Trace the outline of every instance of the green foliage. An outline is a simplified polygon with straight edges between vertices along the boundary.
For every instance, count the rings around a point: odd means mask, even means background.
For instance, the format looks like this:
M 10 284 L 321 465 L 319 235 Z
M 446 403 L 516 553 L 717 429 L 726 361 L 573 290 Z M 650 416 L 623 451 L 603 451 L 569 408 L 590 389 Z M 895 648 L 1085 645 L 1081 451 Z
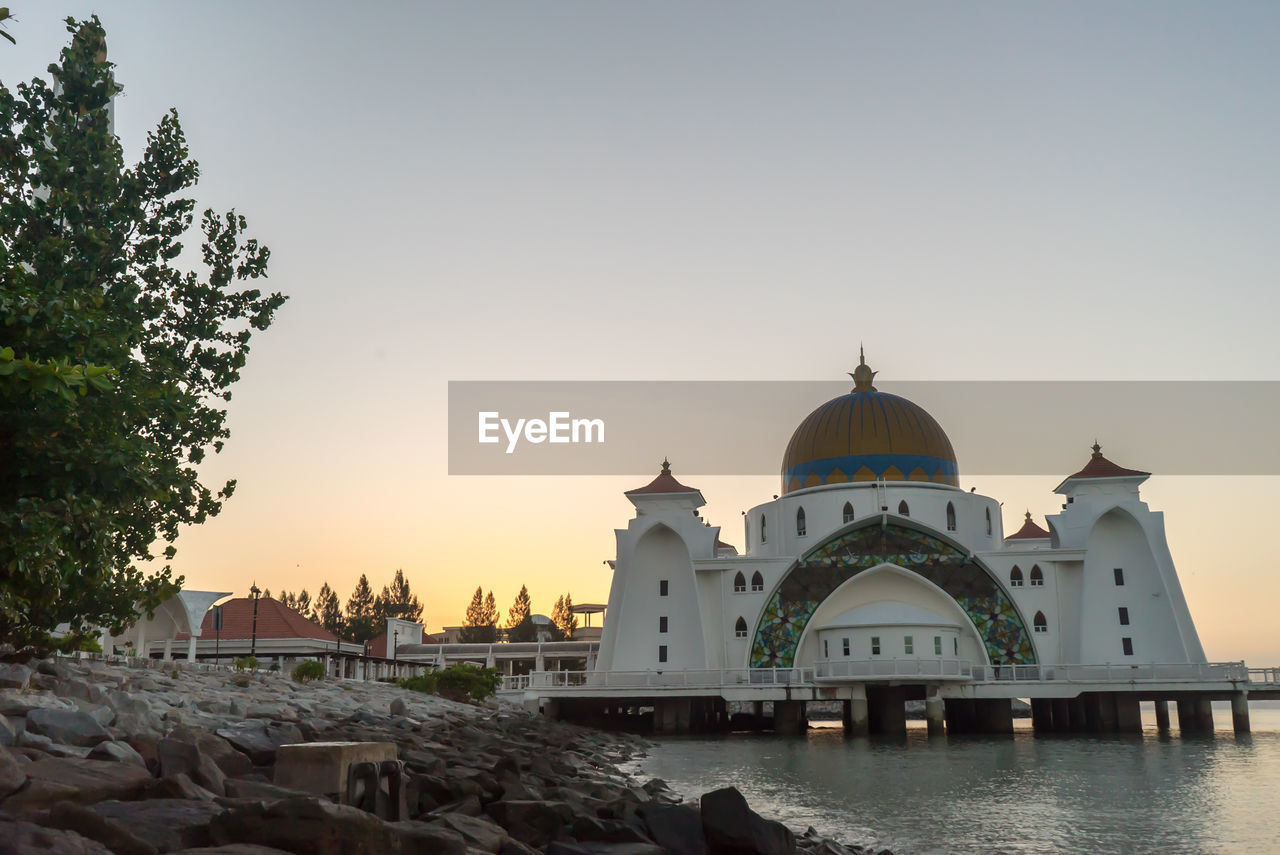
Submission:
M 77 638 L 74 649 L 85 652 L 96 653 L 102 653 L 103 651 L 99 638 L 94 636 L 84 635 Z
M 292 673 L 293 680 L 299 683 L 305 683 L 311 680 L 321 680 L 325 678 L 326 674 L 325 665 L 321 661 L 315 660 L 309 660 L 303 662 L 296 666 Z
M 390 587 L 385 585 L 375 605 L 375 610 L 381 624 L 385 624 L 385 618 L 392 617 L 416 622 L 421 620 L 422 605 L 417 596 L 412 593 L 402 569 L 397 569 Z
M 251 332 L 265 330 L 286 298 L 241 285 L 265 276 L 270 251 L 246 235 L 246 219 L 234 213 L 203 212 L 199 270 L 179 270 L 174 264 L 195 221 L 193 201 L 180 195 L 195 185 L 199 174 L 175 112 L 167 113 L 149 136 L 141 162 L 126 168 L 120 143 L 110 130 L 109 103 L 120 90 L 106 57 L 105 34 L 96 17 L 82 23 L 67 19 L 71 42 L 50 70 L 58 89 L 39 78 L 0 91 L 0 449 L 0 640 L 24 649 L 60 649 L 48 630 L 66 621 L 73 637 L 99 625 L 118 635 L 142 612 L 149 614 L 181 584 L 171 568 L 179 529 L 215 516 L 235 489 L 233 480 L 213 490 L 201 482 L 197 468 L 209 450 L 218 453 L 229 434 L 224 406 L 247 358 Z M 147 575 L 141 567 L 155 559 L 159 548 L 166 566 Z
M 273 661 L 268 670 L 271 672 L 279 672 L 281 669 L 280 665 L 278 661 Z
M 345 626 L 339 599 L 329 585 L 325 582 L 317 595 L 315 606 L 315 619 L 328 631 L 340 637 L 344 636 Z
M 460 663 L 449 668 L 402 680 L 398 684 L 403 688 L 421 692 L 438 694 L 457 700 L 469 698 L 473 700 L 480 701 L 494 694 L 501 685 L 502 676 L 497 669 L 483 668 L 467 663 Z
M 570 594 L 566 593 L 555 602 L 551 617 L 561 636 L 566 639 L 571 639 L 577 627 L 577 616 L 572 612 L 573 602 Z
M 260 664 L 256 657 L 252 656 L 238 658 L 234 660 L 233 665 L 234 669 L 239 672 L 248 671 L 256 672 Z
M 508 613 L 507 629 L 514 630 L 531 617 L 531 602 L 526 586 L 522 585 Z
M 0 7 L 0 38 L 4 38 L 12 44 L 16 44 L 15 38 L 9 33 L 4 30 L 4 22 L 8 20 L 13 20 L 12 16 L 8 7 Z
M 496 607 L 491 607 L 494 598 L 491 591 L 486 602 L 482 588 L 478 587 L 466 611 L 463 627 L 460 634 L 461 641 L 465 643 L 494 643 L 497 639 L 497 618 Z
M 374 596 L 366 575 L 362 573 L 346 605 L 346 632 L 348 639 L 357 643 L 365 643 L 380 634 L 374 607 Z

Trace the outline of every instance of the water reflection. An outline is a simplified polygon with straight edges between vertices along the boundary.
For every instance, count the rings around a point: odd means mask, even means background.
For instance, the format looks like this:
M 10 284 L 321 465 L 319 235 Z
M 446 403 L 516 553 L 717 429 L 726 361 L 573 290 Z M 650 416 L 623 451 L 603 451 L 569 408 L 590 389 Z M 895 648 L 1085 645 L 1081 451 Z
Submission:
M 1036 737 L 1024 729 L 1009 737 L 929 738 L 923 729 L 911 729 L 905 739 L 847 738 L 839 728 L 813 729 L 805 739 L 786 739 L 757 735 L 670 740 L 659 744 L 640 765 L 644 774 L 663 778 L 690 797 L 720 786 L 736 785 L 757 809 L 800 829 L 810 825 L 850 842 L 883 846 L 911 855 L 960 852 L 1043 853 L 1077 852 L 1176 853 L 1251 853 L 1280 851 L 1280 819 L 1273 810 L 1280 801 L 1280 734 L 1271 731 L 1237 739 L 1228 732 L 1202 739 L 1163 735 L 1150 728 L 1140 737 Z

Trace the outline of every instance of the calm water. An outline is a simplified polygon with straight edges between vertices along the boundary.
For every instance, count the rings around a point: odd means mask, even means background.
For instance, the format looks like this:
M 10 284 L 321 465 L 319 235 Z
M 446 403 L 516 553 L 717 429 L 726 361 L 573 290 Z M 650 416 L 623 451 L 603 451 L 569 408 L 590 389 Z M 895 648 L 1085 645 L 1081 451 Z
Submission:
M 815 726 L 806 738 L 786 739 L 763 734 L 663 740 L 632 768 L 643 775 L 662 778 L 688 798 L 728 784 L 740 788 L 754 809 L 799 830 L 811 825 L 822 833 L 852 843 L 881 845 L 901 854 L 960 853 L 1280 853 L 1280 710 L 1274 702 L 1251 704 L 1252 734 L 1238 739 L 1231 733 L 1229 705 L 1214 704 L 1217 734 L 1193 738 L 1158 735 L 1148 704 L 1144 706 L 1145 733 L 1140 737 L 1033 737 L 1029 721 L 1018 720 L 1014 736 L 928 739 L 921 722 L 910 722 L 906 740 L 847 739 L 839 727 Z

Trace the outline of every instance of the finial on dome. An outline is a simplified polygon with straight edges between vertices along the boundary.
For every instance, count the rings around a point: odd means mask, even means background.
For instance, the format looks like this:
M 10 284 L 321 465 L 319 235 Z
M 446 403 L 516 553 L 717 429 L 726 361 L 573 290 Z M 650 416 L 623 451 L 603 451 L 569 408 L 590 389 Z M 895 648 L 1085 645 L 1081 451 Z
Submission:
M 1028 509 L 1025 514 L 1025 518 L 1027 522 L 1031 522 L 1032 520 L 1032 514 Z
M 670 474 L 670 464 L 667 458 L 665 456 L 662 463 L 661 472 L 663 474 Z
M 865 360 L 865 354 L 863 346 L 860 343 L 860 360 L 856 370 L 848 375 L 855 381 L 853 392 L 869 392 L 876 391 L 872 384 L 875 376 L 878 372 L 871 370 Z
M 1092 447 L 1092 456 L 1096 458 L 1101 456 L 1101 447 L 1095 438 L 1095 442 Z

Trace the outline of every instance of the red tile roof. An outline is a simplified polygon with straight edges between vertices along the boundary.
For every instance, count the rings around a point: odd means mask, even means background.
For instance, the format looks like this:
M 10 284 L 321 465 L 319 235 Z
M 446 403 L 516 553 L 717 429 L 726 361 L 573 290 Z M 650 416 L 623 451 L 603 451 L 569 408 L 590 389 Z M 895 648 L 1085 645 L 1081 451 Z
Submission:
M 1101 447 L 1095 442 L 1091 458 L 1084 468 L 1069 477 L 1065 480 L 1076 479 L 1103 478 L 1135 476 L 1148 476 L 1152 473 L 1143 471 L 1127 469 L 1116 464 L 1104 457 L 1101 452 Z
M 260 639 L 287 639 L 302 638 L 317 639 L 332 642 L 338 641 L 337 637 L 319 625 L 272 598 L 261 597 L 258 602 L 256 637 Z M 213 609 L 206 613 L 202 625 L 202 638 L 207 639 L 217 636 L 223 639 L 250 639 L 253 635 L 253 600 L 247 597 L 231 599 L 222 604 L 223 625 L 220 633 L 215 633 L 212 626 Z M 174 640 L 184 640 L 188 639 L 187 633 L 179 633 Z
M 1046 539 L 1051 537 L 1050 532 L 1040 527 L 1033 522 L 1031 513 L 1027 510 L 1025 522 L 1022 527 L 1015 533 L 1007 536 L 1005 540 L 1022 539 Z
M 700 492 L 695 488 L 689 487 L 682 484 L 671 475 L 669 462 L 664 459 L 660 474 L 652 481 L 643 487 L 626 491 L 624 495 L 682 493 L 693 493 Z
M 715 548 L 719 549 L 725 548 L 734 549 L 736 553 L 736 547 L 717 538 L 715 542 Z

